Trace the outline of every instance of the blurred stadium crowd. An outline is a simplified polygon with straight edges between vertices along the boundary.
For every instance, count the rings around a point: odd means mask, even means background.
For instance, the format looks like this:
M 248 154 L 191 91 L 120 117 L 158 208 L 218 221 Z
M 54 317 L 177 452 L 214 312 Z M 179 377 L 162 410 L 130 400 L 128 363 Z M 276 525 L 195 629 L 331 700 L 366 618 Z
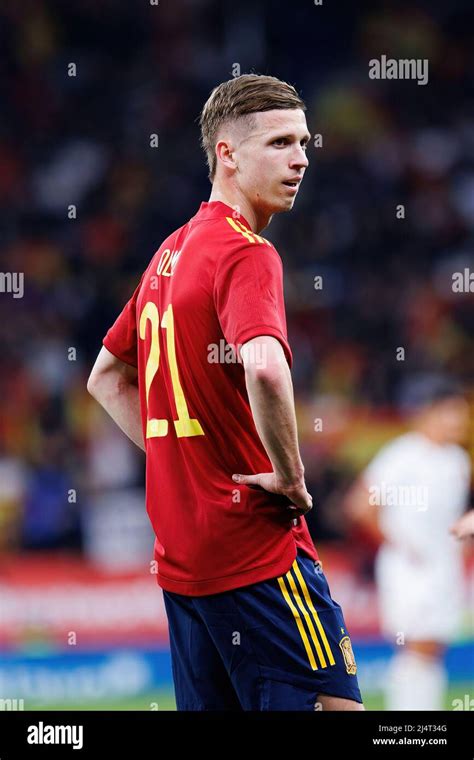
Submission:
M 196 118 L 210 90 L 237 70 L 273 74 L 294 84 L 307 102 L 309 131 L 322 135 L 322 147 L 308 146 L 310 165 L 292 213 L 274 219 L 265 233 L 283 257 L 289 338 L 294 354 L 293 374 L 302 447 L 310 489 L 318 505 L 309 518 L 315 540 L 345 537 L 339 497 L 384 439 L 402 428 L 397 406 L 403 381 L 413 371 L 443 368 L 463 380 L 473 401 L 474 337 L 473 292 L 453 292 L 452 273 L 474 270 L 474 11 L 468 2 L 423 5 L 393 2 L 342 9 L 279 2 L 265 5 L 197 0 L 152 5 L 101 0 L 33 0 L 20 3 L 6 0 L 0 10 L 0 242 L 2 271 L 25 273 L 24 298 L 0 295 L 0 336 L 3 371 L 0 375 L 0 549 L 50 549 L 83 546 L 83 511 L 94 494 L 143 484 L 143 459 L 86 393 L 86 380 L 104 335 L 130 295 L 149 260 L 165 236 L 195 213 L 210 191 Z M 409 81 L 368 79 L 368 61 L 383 54 L 397 58 L 429 58 L 429 87 Z M 323 289 L 315 289 L 314 277 L 322 275 Z M 150 147 L 151 134 L 158 134 L 158 147 Z M 404 218 L 397 218 L 398 205 L 404 205 Z

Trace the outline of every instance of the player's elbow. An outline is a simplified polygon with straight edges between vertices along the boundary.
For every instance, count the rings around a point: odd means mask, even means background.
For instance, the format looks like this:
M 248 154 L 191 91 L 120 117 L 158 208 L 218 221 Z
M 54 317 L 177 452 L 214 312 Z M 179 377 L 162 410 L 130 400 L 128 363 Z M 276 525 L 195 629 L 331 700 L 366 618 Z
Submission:
M 111 372 L 105 373 L 96 373 L 92 372 L 87 383 L 87 389 L 90 394 L 103 408 L 108 409 L 111 404 L 120 396 L 124 389 L 124 385 L 119 375 Z
M 87 391 L 93 398 L 97 399 L 98 394 L 99 390 L 99 380 L 96 372 L 95 374 L 94 369 L 90 374 L 87 383 Z
M 257 367 L 253 366 L 246 368 L 245 373 L 247 384 L 250 382 L 254 385 L 258 385 L 263 389 L 267 389 L 270 391 L 277 392 L 287 385 L 285 368 L 279 365 L 271 365 L 264 367 Z
M 120 360 L 112 354 L 103 346 L 92 369 L 87 382 L 87 390 L 94 398 L 100 402 L 104 397 L 119 395 L 129 385 L 136 385 L 138 381 L 138 373 L 137 368 L 128 365 Z
M 89 376 L 87 383 L 87 390 L 90 395 L 98 401 L 100 401 L 105 395 L 109 395 L 115 389 L 118 393 L 119 385 L 113 373 L 101 371 L 94 367 Z

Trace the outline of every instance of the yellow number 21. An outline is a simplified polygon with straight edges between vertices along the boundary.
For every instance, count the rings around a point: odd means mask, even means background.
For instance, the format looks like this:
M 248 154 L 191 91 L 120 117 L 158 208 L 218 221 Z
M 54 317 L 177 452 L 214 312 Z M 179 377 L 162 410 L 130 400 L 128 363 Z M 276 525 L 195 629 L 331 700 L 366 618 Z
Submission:
M 169 304 L 161 320 L 161 327 L 166 329 L 166 343 L 175 403 L 179 419 L 174 421 L 175 430 L 178 437 L 187 437 L 205 434 L 198 420 L 189 417 L 189 412 L 179 377 L 176 355 L 174 329 L 174 319 L 172 305 Z M 154 302 L 148 301 L 142 310 L 139 327 L 140 338 L 144 340 L 146 335 L 147 321 L 151 323 L 151 344 L 145 372 L 146 400 L 148 409 L 150 387 L 159 367 L 160 355 L 160 346 L 159 335 L 160 319 L 157 307 Z M 147 418 L 146 438 L 167 436 L 168 431 L 168 419 Z

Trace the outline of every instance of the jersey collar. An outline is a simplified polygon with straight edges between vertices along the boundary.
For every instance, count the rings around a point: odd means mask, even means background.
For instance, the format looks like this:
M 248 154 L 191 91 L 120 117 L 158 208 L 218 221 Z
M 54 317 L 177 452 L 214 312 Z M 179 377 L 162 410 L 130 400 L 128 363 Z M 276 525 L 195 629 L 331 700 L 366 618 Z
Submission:
M 214 201 L 210 202 L 202 202 L 197 213 L 192 219 L 198 221 L 209 220 L 229 216 L 233 218 L 238 218 L 241 223 L 247 226 L 250 231 L 250 225 L 241 213 L 237 217 L 237 212 L 234 207 L 230 206 L 223 202 L 219 201 Z

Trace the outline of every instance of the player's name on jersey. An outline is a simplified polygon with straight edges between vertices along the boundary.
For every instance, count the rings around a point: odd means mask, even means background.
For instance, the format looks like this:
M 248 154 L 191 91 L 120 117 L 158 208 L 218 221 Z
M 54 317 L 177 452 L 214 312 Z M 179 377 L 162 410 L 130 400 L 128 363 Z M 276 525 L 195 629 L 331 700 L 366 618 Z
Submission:
M 171 277 L 174 273 L 181 251 L 182 250 L 172 250 L 167 248 L 162 253 L 159 260 L 156 271 L 156 275 L 153 275 L 150 279 L 150 285 L 151 289 L 156 289 L 158 285 L 157 277 Z

